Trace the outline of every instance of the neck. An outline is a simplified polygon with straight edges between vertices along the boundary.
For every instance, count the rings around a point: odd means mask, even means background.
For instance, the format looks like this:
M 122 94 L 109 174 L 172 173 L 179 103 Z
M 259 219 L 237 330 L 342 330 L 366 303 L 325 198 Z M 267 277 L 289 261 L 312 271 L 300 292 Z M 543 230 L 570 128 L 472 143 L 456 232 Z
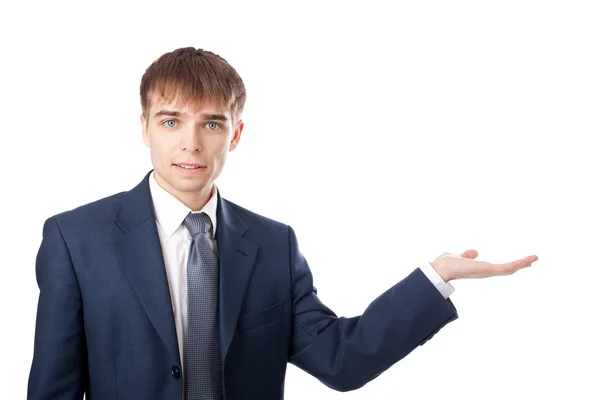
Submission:
M 160 174 L 154 174 L 157 183 L 165 190 L 193 211 L 201 211 L 208 202 L 214 193 L 215 187 L 214 182 L 207 187 L 203 187 L 200 191 L 192 192 L 185 192 L 177 191 L 161 178 Z

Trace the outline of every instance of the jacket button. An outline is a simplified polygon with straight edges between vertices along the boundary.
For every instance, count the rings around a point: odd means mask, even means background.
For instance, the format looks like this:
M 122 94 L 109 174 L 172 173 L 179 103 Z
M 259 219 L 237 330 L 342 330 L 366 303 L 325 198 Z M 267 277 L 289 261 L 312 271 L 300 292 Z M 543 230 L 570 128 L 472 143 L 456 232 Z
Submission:
M 179 367 L 175 366 L 172 366 L 171 371 L 172 376 L 176 379 L 179 379 L 180 377 L 180 371 Z

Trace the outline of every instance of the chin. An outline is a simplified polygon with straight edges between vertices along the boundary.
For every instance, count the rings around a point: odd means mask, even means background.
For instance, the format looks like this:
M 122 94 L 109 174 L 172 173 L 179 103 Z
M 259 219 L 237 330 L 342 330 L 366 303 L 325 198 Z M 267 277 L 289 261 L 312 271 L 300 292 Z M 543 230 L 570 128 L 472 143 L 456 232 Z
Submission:
M 207 182 L 201 181 L 196 182 L 189 181 L 187 182 L 178 182 L 178 190 L 186 192 L 199 192 L 204 189 L 207 185 Z

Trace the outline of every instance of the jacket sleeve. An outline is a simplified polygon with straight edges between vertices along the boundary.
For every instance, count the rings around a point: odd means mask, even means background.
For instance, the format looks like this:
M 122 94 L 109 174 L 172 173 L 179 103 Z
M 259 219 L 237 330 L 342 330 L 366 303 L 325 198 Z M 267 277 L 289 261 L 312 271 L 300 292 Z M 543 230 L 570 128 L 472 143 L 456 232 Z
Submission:
M 36 259 L 36 272 L 37 282 L 40 290 L 36 322 L 33 359 L 29 378 L 27 400 L 51 399 L 56 400 L 81 400 L 87 385 L 87 360 L 81 294 L 68 249 L 56 220 L 52 217 L 46 220 L 43 227 L 43 238 Z
M 299 250 L 296 235 L 292 228 L 288 226 L 290 238 L 291 270 L 294 327 L 289 362 L 312 375 L 331 388 L 340 391 L 347 391 L 360 388 L 430 339 L 445 325 L 458 318 L 456 309 L 450 299 L 445 299 L 419 268 L 415 270 L 371 302 L 362 315 L 350 318 L 339 317 L 318 299 L 309 265 Z M 365 274 L 370 270 L 365 265 Z

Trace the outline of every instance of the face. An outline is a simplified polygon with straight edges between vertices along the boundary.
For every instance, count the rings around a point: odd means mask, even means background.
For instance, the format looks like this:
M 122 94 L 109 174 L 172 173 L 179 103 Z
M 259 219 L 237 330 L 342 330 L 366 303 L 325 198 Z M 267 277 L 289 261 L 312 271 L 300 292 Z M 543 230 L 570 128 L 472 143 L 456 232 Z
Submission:
M 229 108 L 222 108 L 210 103 L 203 104 L 200 110 L 195 115 L 187 108 L 176 108 L 177 99 L 168 104 L 153 97 L 147 120 L 141 114 L 141 119 L 144 142 L 150 149 L 156 180 L 164 189 L 194 211 L 199 211 L 211 197 L 214 182 L 220 174 L 226 161 L 228 153 L 236 148 L 241 136 L 243 125 L 241 119 L 235 127 Z M 199 167 L 189 170 L 183 166 Z

